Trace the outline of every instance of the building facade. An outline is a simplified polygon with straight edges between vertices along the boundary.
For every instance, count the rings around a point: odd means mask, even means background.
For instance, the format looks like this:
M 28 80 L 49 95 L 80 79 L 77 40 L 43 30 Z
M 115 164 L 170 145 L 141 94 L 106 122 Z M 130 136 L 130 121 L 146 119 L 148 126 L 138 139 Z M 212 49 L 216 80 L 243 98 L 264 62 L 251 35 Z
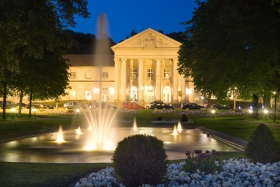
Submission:
M 142 103 L 146 103 L 156 100 L 161 100 L 167 103 L 203 102 L 201 96 L 194 91 L 194 85 L 191 79 L 179 74 L 177 69 L 178 57 L 178 51 L 181 44 L 174 40 L 150 28 L 130 38 L 119 43 L 112 47 L 114 55 L 106 57 L 101 66 L 96 66 L 94 60 L 94 55 L 65 55 L 71 65 L 70 89 L 67 90 L 68 95 L 61 98 L 64 100 L 91 100 L 107 102 L 121 102 L 130 101 Z

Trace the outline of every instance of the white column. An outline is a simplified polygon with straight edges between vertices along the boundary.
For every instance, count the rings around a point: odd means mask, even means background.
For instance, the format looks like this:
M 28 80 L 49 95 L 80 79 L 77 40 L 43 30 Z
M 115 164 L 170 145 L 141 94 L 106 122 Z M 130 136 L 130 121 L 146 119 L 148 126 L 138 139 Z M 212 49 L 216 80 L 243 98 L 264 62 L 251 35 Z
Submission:
M 173 73 L 172 77 L 173 93 L 173 101 L 171 102 L 178 102 L 178 74 L 177 67 L 178 69 L 177 62 L 178 62 L 177 59 L 173 59 L 173 70 L 172 75 Z
M 127 59 L 121 59 L 121 72 L 120 70 L 121 78 L 121 85 L 120 96 L 120 100 L 121 102 L 125 102 L 126 100 L 126 94 L 127 82 L 127 78 L 126 71 L 127 73 L 126 64 Z
M 120 77 L 120 72 L 121 72 L 119 68 L 120 62 L 120 60 L 118 59 L 114 59 L 115 63 L 115 78 L 114 83 L 115 81 L 115 87 L 114 98 L 115 102 L 119 102 L 119 98 L 120 86 L 119 88 L 120 84 L 119 85 L 120 81 L 119 79 Z
M 155 95 L 156 93 L 155 97 L 156 95 L 156 100 L 161 100 L 161 61 L 160 59 L 156 59 L 156 88 Z
M 144 79 L 143 81 L 144 75 L 144 60 L 142 59 L 138 59 L 138 65 L 139 69 L 138 78 L 139 87 L 138 85 L 139 97 L 139 102 L 143 102 L 144 100 L 144 89 L 143 89 L 145 85 L 144 84 Z

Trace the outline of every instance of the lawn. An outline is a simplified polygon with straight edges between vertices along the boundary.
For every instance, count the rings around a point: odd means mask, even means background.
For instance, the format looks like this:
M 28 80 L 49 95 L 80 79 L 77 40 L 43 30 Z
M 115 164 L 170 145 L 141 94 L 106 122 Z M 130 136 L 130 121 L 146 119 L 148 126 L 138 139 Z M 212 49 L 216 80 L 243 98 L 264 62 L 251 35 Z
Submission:
M 0 186 L 26 186 L 30 187 L 35 186 L 61 186 L 68 186 L 84 176 L 94 171 L 96 171 L 111 165 L 110 163 L 98 164 L 94 163 L 86 164 L 54 164 L 32 163 L 8 163 L 0 162 Z M 280 142 L 280 118 L 277 116 L 275 124 L 272 119 L 263 119 L 255 120 L 246 114 L 242 114 L 234 115 L 225 113 L 225 115 L 221 113 L 214 116 L 212 115 L 206 115 L 206 111 L 203 113 L 197 113 L 187 114 L 188 119 L 193 121 L 195 123 L 188 125 L 184 125 L 183 128 L 191 128 L 199 126 L 203 126 L 207 128 L 225 133 L 242 139 L 249 140 L 250 136 L 259 123 L 266 123 L 273 132 L 276 140 Z M 64 129 L 67 128 L 76 128 L 84 125 L 84 120 L 82 114 L 77 114 L 74 112 L 57 115 L 58 114 L 48 114 L 41 112 L 43 113 L 38 113 L 30 119 L 24 114 L 21 119 L 9 117 L 7 120 L 0 120 L 0 137 L 28 134 L 43 132 L 47 130 L 56 132 L 59 126 L 62 125 Z M 139 110 L 136 114 L 124 112 L 119 112 L 117 116 L 117 120 L 128 119 L 132 121 L 135 117 L 138 126 L 142 127 L 147 126 L 158 126 L 155 124 L 151 124 L 151 121 L 158 120 L 159 116 L 163 120 L 170 120 L 179 121 L 182 115 L 182 110 L 176 110 L 169 113 L 153 113 L 156 111 L 148 110 Z M 221 155 L 221 159 L 236 158 L 240 158 L 245 157 L 243 153 L 225 153 Z M 128 124 L 123 124 L 123 126 L 132 126 L 132 122 Z M 174 124 L 168 125 L 172 128 Z M 179 162 L 174 160 L 169 162 Z

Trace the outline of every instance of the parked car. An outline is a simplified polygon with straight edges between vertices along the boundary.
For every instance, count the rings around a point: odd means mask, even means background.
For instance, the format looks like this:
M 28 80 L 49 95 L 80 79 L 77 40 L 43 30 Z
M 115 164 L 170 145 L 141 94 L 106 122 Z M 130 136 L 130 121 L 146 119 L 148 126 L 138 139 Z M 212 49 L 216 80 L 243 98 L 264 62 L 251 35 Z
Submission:
M 230 110 L 234 108 L 228 105 L 216 103 L 217 104 L 212 105 L 213 110 L 214 109 L 216 109 L 221 110 L 219 109 Z
M 72 101 L 64 103 L 64 108 L 67 109 L 81 109 L 85 108 L 80 102 L 76 101 Z
M 184 104 L 182 108 L 183 109 L 191 109 L 189 110 L 198 109 L 202 109 L 206 108 L 206 107 L 199 105 L 195 103 L 186 103 L 188 104 Z
M 41 109 L 54 109 L 54 106 L 46 105 L 45 103 L 39 102 L 32 102 L 32 108 Z M 28 104 L 26 108 L 29 108 L 29 104 Z
M 132 102 L 126 102 L 122 103 L 122 104 L 121 108 L 124 109 L 144 109 L 145 107 L 145 106 L 137 104 L 138 103 Z
M 151 102 L 146 105 L 146 108 L 151 109 L 175 109 L 174 107 L 166 104 L 162 101 L 153 101 L 155 102 Z
M 15 103 L 11 101 L 6 101 L 6 109 L 10 109 L 15 107 Z M 3 101 L 0 101 L 0 106 L 2 110 L 3 108 Z
M 24 108 L 28 108 L 28 104 L 22 103 L 21 102 L 21 107 Z M 16 106 L 14 107 L 19 108 L 20 103 L 18 103 L 14 105 Z

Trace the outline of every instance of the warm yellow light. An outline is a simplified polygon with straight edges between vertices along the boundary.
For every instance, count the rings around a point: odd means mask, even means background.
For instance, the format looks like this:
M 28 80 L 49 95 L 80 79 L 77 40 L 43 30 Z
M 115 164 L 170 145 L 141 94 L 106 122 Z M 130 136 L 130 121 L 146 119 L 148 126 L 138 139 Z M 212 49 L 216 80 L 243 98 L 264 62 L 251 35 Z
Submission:
M 76 109 L 76 113 L 79 113 L 80 111 L 80 109 Z
M 215 112 L 214 108 L 213 110 L 212 108 L 211 113 L 214 114 Z
M 98 94 L 99 93 L 99 89 L 98 88 L 94 88 L 94 93 Z
M 189 94 L 187 95 L 192 94 L 192 90 L 188 88 L 186 88 L 186 94 Z
M 263 112 L 265 113 L 263 114 L 268 114 L 270 112 L 266 109 L 265 108 Z
M 115 89 L 113 88 L 109 88 L 109 92 L 112 96 L 115 92 Z
M 249 109 L 248 112 L 251 113 L 254 111 L 251 109 Z
M 15 113 L 15 108 L 11 108 L 11 112 Z
M 86 95 L 86 98 L 89 102 L 92 98 L 89 94 L 87 97 Z

